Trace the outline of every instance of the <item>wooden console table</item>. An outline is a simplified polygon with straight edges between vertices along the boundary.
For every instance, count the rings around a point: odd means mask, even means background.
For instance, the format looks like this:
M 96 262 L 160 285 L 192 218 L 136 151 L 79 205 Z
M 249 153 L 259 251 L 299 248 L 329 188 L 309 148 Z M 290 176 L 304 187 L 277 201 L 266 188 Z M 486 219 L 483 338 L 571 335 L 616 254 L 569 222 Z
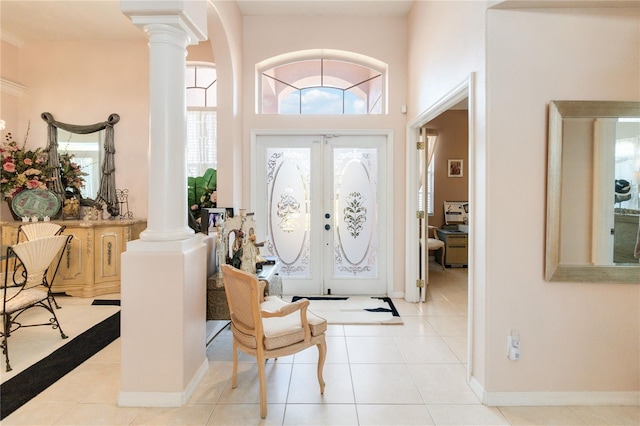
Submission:
M 223 279 L 214 275 L 207 280 L 207 320 L 229 320 L 230 316 L 226 296 Z M 280 270 L 280 263 L 273 265 L 263 265 L 262 270 L 257 272 L 258 279 L 265 282 L 265 296 L 272 295 L 282 297 L 282 280 L 279 274 Z
M 53 285 L 53 291 L 79 297 L 89 297 L 120 292 L 120 256 L 125 250 L 127 241 L 138 239 L 140 234 L 146 227 L 146 220 L 103 220 L 89 221 L 77 220 L 51 221 L 66 226 L 63 235 L 72 235 L 73 237 L 62 258 L 59 270 Z M 16 243 L 18 227 L 23 223 L 16 221 L 0 222 L 2 245 L 12 245 Z

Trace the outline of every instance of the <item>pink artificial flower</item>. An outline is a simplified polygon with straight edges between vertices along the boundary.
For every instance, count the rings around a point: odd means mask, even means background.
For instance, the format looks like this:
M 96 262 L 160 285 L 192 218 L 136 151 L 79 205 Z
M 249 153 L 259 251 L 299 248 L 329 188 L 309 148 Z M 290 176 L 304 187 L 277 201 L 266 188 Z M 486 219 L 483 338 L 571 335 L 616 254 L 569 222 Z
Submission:
M 29 166 L 33 164 L 33 162 L 30 158 L 26 158 L 23 160 L 24 164 Z
M 3 169 L 7 172 L 13 173 L 16 171 L 15 166 L 16 165 L 12 162 L 5 162 L 3 165 Z
M 31 189 L 35 189 L 40 187 L 41 186 L 41 182 L 37 180 L 33 180 L 32 178 L 32 180 L 28 180 L 27 185 L 28 188 Z

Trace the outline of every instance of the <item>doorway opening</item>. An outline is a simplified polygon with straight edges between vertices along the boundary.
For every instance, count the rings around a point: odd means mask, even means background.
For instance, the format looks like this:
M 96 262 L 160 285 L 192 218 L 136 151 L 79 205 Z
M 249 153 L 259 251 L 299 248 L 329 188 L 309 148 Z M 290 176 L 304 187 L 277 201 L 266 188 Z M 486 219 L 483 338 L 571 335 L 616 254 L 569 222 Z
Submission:
M 468 325 L 468 333 L 467 344 L 468 358 L 467 371 L 469 376 L 472 372 L 473 350 L 473 272 L 474 250 L 473 241 L 476 230 L 474 224 L 475 219 L 474 210 L 476 206 L 474 202 L 474 162 L 475 158 L 473 136 L 474 74 L 474 73 L 409 123 L 407 127 L 407 151 L 406 155 L 407 181 L 407 212 L 406 232 L 407 236 L 413 235 L 417 237 L 406 239 L 406 266 L 405 273 L 406 277 L 405 298 L 408 302 L 424 302 L 428 280 L 428 252 L 422 251 L 421 246 L 428 236 L 428 215 L 420 212 L 420 186 L 426 188 L 426 173 L 420 174 L 421 166 L 419 162 L 424 157 L 416 152 L 420 146 L 419 140 L 421 128 L 447 111 L 458 108 L 463 104 L 467 104 L 468 136 L 468 155 L 464 172 L 468 177 L 468 192 L 466 200 L 446 200 L 450 201 L 468 201 L 468 267 L 467 271 L 468 305 L 467 319 Z M 449 159 L 438 159 L 446 164 Z M 427 166 L 426 160 L 422 166 L 425 171 Z

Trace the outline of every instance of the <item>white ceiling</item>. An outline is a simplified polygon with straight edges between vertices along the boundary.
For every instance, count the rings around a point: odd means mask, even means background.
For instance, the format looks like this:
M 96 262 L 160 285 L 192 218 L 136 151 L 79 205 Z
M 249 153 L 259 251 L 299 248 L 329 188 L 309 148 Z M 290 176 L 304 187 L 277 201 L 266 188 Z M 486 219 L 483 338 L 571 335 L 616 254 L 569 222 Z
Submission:
M 142 31 L 132 26 L 128 18 L 120 12 L 120 0 L 1 0 L 0 5 L 0 25 L 2 38 L 17 43 L 32 40 L 71 40 L 75 39 L 114 40 L 139 39 L 146 37 Z M 414 0 L 278 0 L 237 0 L 241 11 L 245 15 L 300 15 L 383 16 L 405 16 L 408 12 Z

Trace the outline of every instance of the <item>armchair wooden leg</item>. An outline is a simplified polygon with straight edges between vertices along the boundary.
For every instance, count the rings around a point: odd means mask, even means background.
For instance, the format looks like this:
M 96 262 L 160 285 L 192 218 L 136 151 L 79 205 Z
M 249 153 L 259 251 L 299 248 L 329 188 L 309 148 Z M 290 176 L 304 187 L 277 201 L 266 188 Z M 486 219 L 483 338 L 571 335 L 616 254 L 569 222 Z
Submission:
M 264 359 L 258 359 L 257 365 L 258 369 L 260 389 L 260 415 L 262 419 L 265 419 L 267 414 L 267 406 L 266 389 L 265 368 L 265 364 Z
M 324 340 L 319 344 L 317 345 L 319 353 L 319 357 L 317 371 L 318 379 L 320 387 L 320 393 L 324 395 L 325 383 L 323 377 L 323 369 L 325 361 L 326 355 L 326 344 Z
M 441 263 L 441 264 L 443 271 L 446 270 L 444 262 L 445 262 L 445 247 L 442 247 L 441 250 L 442 250 Z
M 237 381 L 238 359 L 238 350 L 237 345 L 235 340 L 234 338 L 233 345 L 233 357 L 232 378 L 232 388 L 236 389 L 237 385 Z

